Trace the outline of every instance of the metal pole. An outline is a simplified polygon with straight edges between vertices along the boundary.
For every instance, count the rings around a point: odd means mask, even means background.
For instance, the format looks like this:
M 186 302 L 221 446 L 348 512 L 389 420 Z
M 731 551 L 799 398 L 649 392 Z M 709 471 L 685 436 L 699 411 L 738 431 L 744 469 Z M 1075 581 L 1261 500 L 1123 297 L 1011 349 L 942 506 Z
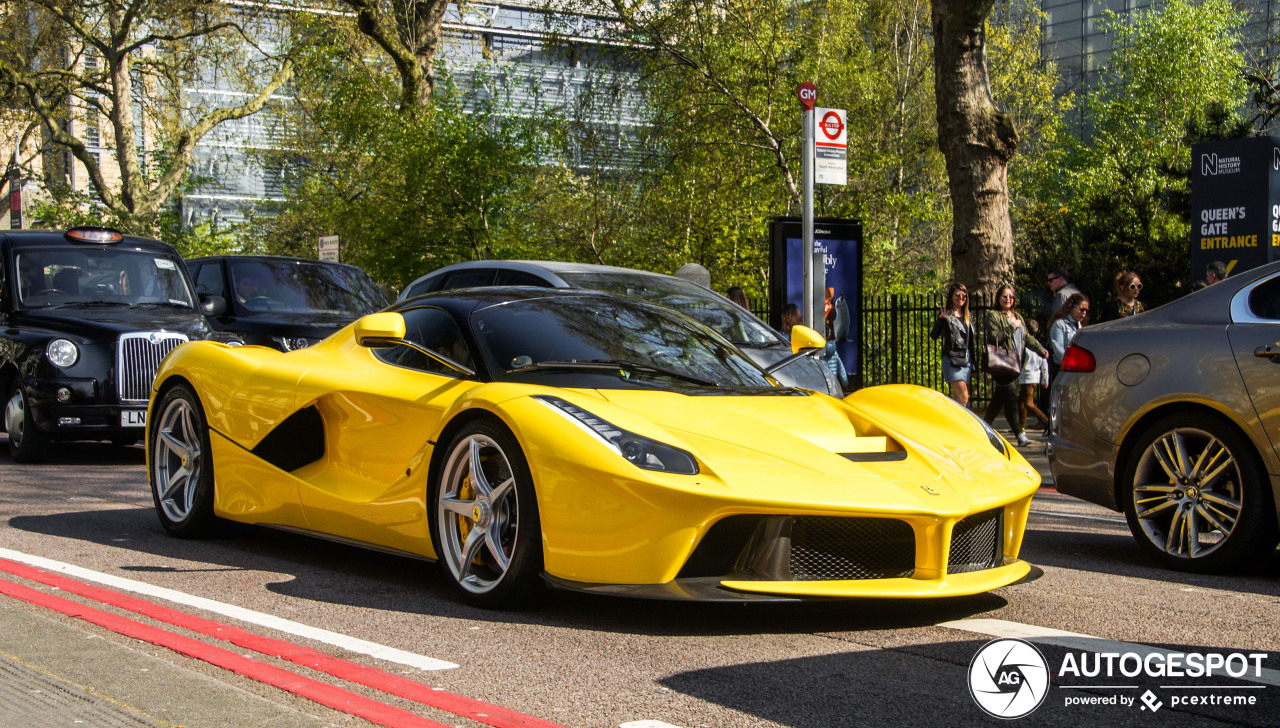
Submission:
M 803 321 L 806 326 L 816 329 L 816 313 L 814 309 L 815 290 L 814 269 L 814 237 L 813 212 L 815 149 L 815 111 L 811 107 L 803 110 L 802 141 L 803 174 L 802 230 L 803 242 Z

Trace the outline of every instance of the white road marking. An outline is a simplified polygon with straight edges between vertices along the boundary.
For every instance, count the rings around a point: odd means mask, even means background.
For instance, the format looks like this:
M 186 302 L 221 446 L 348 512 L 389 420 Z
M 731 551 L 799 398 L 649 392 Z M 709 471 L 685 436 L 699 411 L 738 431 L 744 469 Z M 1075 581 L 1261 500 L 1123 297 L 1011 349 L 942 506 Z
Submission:
M 65 563 L 6 549 L 0 547 L 0 557 L 76 578 L 101 584 L 121 590 L 153 597 L 203 610 L 241 621 L 327 644 L 349 651 L 424 670 L 440 670 L 456 668 L 457 664 L 405 651 L 299 623 L 271 615 L 133 580 L 102 573 Z
M 1147 655 L 1183 655 L 1183 652 L 1154 647 L 1138 643 L 1122 642 L 1084 634 L 996 619 L 969 619 L 941 623 L 937 626 L 996 637 L 1017 638 L 1087 652 L 1129 652 L 1141 655 L 1144 661 Z M 1251 671 L 1237 680 L 1272 686 L 1280 686 L 1280 671 L 1262 668 L 1256 675 Z

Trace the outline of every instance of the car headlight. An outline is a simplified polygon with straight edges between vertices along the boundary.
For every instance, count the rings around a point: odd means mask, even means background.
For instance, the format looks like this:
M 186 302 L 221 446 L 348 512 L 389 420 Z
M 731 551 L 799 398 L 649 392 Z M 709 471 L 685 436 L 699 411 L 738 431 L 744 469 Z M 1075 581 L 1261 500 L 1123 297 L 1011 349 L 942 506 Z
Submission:
M 314 342 L 308 338 L 302 337 L 278 337 L 274 336 L 270 339 L 282 348 L 283 351 L 292 351 L 309 347 Z
M 695 458 L 688 452 L 622 429 L 567 401 L 554 396 L 536 395 L 534 398 L 546 404 L 595 436 L 628 461 L 642 469 L 691 475 L 699 473 L 699 469 Z
M 79 353 L 76 344 L 66 339 L 58 338 L 50 341 L 46 347 L 46 357 L 55 365 L 61 368 L 67 368 L 73 366 L 78 360 Z
M 975 419 L 980 424 L 992 446 L 1003 456 L 1008 457 L 1009 453 L 1006 441 L 981 417 L 971 410 L 961 405 L 953 399 L 938 392 L 938 396 Z

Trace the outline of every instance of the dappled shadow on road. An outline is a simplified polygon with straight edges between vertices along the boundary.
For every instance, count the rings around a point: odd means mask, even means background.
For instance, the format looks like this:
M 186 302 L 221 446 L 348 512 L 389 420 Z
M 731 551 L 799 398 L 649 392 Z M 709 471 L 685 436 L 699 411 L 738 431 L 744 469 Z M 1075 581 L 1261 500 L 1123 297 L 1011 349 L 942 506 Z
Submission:
M 992 726 L 1002 722 L 983 713 L 970 695 L 968 673 L 972 661 L 987 639 L 917 644 L 890 649 L 872 649 L 778 661 L 723 666 L 677 673 L 659 681 L 664 687 L 684 694 L 790 728 L 836 728 L 886 725 L 939 726 Z M 1111 681 L 1125 689 L 1082 689 L 1099 681 L 1057 674 L 1068 652 L 1082 653 L 1053 645 L 1038 644 L 1050 671 L 1050 684 L 1043 704 L 1025 719 L 1037 726 L 1107 725 L 1112 726 L 1158 725 L 1165 727 L 1220 725 L 1274 726 L 1280 702 L 1280 689 L 1227 679 L 1211 681 L 1238 689 L 1193 691 L 1189 687 L 1206 681 L 1138 676 Z M 1257 697 L 1255 706 L 1174 707 L 1172 698 L 1203 694 Z M 1068 698 L 1124 696 L 1135 700 L 1150 689 L 1162 704 L 1156 717 L 1140 701 L 1126 706 L 1066 704 Z M 1221 648 L 1175 645 L 1169 648 L 1181 652 L 1222 652 Z
M 230 524 L 219 537 L 206 540 L 173 539 L 162 529 L 152 508 L 126 508 L 12 517 L 7 525 L 25 531 L 93 543 L 112 550 L 115 566 L 128 576 L 179 590 L 182 574 L 225 571 L 267 572 L 282 578 L 268 577 L 265 589 L 294 598 L 402 613 L 452 617 L 501 623 L 526 623 L 638 635 L 722 635 L 893 629 L 931 625 L 943 620 L 958 619 L 1003 608 L 1006 600 L 995 595 L 925 600 L 850 600 L 791 603 L 703 603 L 643 601 L 548 590 L 533 606 L 518 610 L 486 611 L 459 602 L 434 564 L 263 528 Z
M 87 441 L 55 441 L 50 443 L 46 462 L 36 465 L 22 465 L 13 463 L 9 449 L 7 435 L 0 434 L 0 464 L 16 468 L 41 468 L 58 467 L 138 465 L 141 469 L 145 463 L 145 452 L 141 444 L 127 445 L 117 445 L 109 442 Z

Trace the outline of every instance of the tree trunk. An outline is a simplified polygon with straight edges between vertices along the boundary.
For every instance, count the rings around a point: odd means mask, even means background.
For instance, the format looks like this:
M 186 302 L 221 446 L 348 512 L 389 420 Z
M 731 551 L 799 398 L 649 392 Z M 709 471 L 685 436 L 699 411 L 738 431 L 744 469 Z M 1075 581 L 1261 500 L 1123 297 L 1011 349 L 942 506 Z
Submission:
M 430 104 L 435 82 L 433 62 L 441 38 L 444 16 L 450 0 L 391 0 L 389 7 L 381 0 L 342 0 L 357 12 L 357 28 L 386 52 L 394 64 L 401 81 L 400 111 L 408 112 Z
M 935 46 L 935 91 L 940 149 L 946 161 L 953 209 L 952 262 L 955 279 L 988 296 L 1003 282 L 1013 281 L 1013 246 L 1007 182 L 1007 163 L 1016 150 L 1018 138 L 1010 115 L 998 111 L 991 96 L 985 52 L 985 22 L 995 0 L 932 0 L 932 18 Z

